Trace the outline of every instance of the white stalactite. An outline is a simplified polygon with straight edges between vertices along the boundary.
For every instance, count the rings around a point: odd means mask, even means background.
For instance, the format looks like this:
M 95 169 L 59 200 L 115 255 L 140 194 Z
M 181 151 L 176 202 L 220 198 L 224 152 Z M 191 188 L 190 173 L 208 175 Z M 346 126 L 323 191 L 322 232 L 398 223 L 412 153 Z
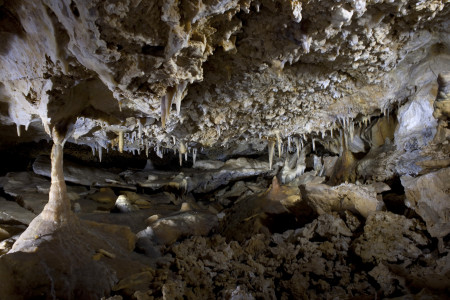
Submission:
M 123 131 L 119 131 L 119 152 L 122 153 L 123 153 L 124 145 L 124 133 Z
M 271 140 L 270 140 L 268 144 L 269 161 L 269 166 L 270 170 L 272 170 L 273 160 L 274 154 L 275 142 Z

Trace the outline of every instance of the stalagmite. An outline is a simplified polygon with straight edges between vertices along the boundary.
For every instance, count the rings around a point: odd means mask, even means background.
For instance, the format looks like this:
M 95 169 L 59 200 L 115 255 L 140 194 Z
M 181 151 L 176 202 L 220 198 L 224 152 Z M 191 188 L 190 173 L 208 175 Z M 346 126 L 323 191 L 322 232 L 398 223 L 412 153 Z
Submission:
M 268 144 L 269 160 L 269 167 L 271 171 L 272 169 L 274 153 L 275 143 L 273 140 L 270 140 Z
M 312 148 L 314 152 L 315 150 L 315 138 L 312 138 Z

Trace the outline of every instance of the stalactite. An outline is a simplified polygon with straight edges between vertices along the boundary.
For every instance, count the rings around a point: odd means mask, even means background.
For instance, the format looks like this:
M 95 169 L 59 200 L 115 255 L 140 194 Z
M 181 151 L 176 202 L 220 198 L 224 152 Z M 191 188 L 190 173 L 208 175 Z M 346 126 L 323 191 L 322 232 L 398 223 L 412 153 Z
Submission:
M 138 120 L 138 137 L 140 141 L 141 141 L 143 134 L 143 130 L 142 126 L 143 127 L 140 120 Z
M 20 124 L 16 124 L 17 130 L 17 134 L 19 138 L 21 135 L 21 125 Z
M 279 131 L 277 131 L 276 134 L 277 141 L 278 153 L 279 159 L 281 156 L 281 140 Z
M 163 158 L 163 154 L 161 150 L 160 144 L 158 143 L 156 147 L 156 152 L 157 156 L 161 158 L 161 159 Z
M 161 103 L 160 107 L 161 111 L 161 122 L 162 128 L 165 128 L 166 124 L 166 107 L 167 103 L 166 99 L 167 97 L 165 94 L 161 99 Z
M 186 88 L 187 84 L 187 82 L 183 82 L 176 86 L 175 104 L 176 104 L 177 115 L 180 116 L 181 110 L 181 102 L 183 98 L 183 94 Z
M 166 114 L 166 119 L 168 120 L 170 116 L 170 112 L 172 103 L 173 103 L 174 97 L 176 93 L 176 87 L 168 87 L 167 90 L 167 94 L 166 101 L 167 99 Z
M 121 129 L 121 131 L 119 131 L 119 152 L 122 153 L 123 153 L 124 143 L 124 133 Z
M 99 146 L 98 153 L 99 161 L 102 162 L 102 148 L 103 147 Z
M 294 140 L 295 146 L 296 144 L 297 159 L 299 158 L 300 154 L 300 144 L 299 139 L 297 136 Z
M 181 154 L 187 153 L 186 152 L 187 150 L 185 144 L 181 141 L 179 141 L 179 146 L 178 148 L 180 149 L 178 149 Z
M 268 144 L 269 161 L 269 166 L 270 170 L 272 170 L 273 160 L 274 155 L 275 143 L 274 141 L 270 140 Z
M 197 152 L 197 148 L 193 148 L 193 164 L 195 167 Z

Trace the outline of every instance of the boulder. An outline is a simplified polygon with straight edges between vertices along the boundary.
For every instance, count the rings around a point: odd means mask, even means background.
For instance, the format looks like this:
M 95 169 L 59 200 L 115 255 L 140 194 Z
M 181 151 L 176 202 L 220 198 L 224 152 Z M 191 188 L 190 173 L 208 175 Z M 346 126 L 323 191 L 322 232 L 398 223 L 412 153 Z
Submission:
M 137 211 L 139 210 L 139 208 L 136 204 L 135 206 L 126 195 L 120 195 L 117 199 L 115 203 L 115 208 L 119 210 L 120 212 L 125 213 Z
M 115 202 L 115 201 L 117 198 L 116 194 L 114 192 L 111 188 L 100 188 L 97 192 L 89 196 L 90 199 L 100 203 L 105 203 L 107 204 Z
M 363 185 L 349 184 L 345 183 L 337 186 L 331 186 L 324 184 L 307 183 L 304 187 L 305 198 L 309 205 L 319 214 L 329 213 L 333 211 L 341 211 L 348 210 L 359 213 L 361 215 L 366 218 L 373 212 L 381 210 L 384 205 L 380 195 L 377 195 L 377 191 L 381 188 L 379 186 Z
M 406 205 L 415 210 L 417 214 L 421 216 L 426 223 L 427 229 L 431 236 L 436 237 L 444 237 L 450 233 L 450 168 L 446 168 L 441 170 L 423 175 L 415 178 L 410 176 L 401 176 L 401 182 L 405 189 L 406 197 Z
M 208 212 L 195 211 L 191 211 L 181 212 L 168 217 L 158 219 L 152 223 L 144 230 L 137 234 L 137 238 L 149 239 L 161 244 L 169 245 L 172 244 L 180 238 L 195 235 L 201 236 L 206 235 L 215 227 L 218 225 L 218 221 L 217 216 Z

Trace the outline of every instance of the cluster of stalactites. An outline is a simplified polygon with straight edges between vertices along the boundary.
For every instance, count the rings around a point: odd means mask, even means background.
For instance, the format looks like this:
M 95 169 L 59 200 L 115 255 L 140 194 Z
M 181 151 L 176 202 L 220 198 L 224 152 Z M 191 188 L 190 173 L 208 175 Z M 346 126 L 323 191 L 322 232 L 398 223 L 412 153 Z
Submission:
M 371 125 L 371 116 L 364 116 L 355 120 L 349 117 L 343 117 L 337 116 L 334 121 L 334 122 L 327 124 L 326 129 L 319 132 L 313 131 L 292 136 L 288 136 L 283 140 L 280 131 L 274 131 L 273 135 L 267 138 L 268 143 L 269 167 L 272 171 L 275 153 L 275 144 L 277 145 L 278 155 L 279 158 L 285 156 L 285 160 L 287 161 L 292 153 L 296 153 L 297 159 L 300 159 L 302 149 L 308 144 L 310 144 L 312 152 L 315 152 L 317 143 L 320 143 L 330 149 L 330 143 L 334 142 L 339 145 L 339 153 L 340 155 L 349 148 L 349 144 L 353 142 L 356 134 L 360 134 Z M 389 119 L 389 108 L 384 109 L 384 115 Z
M 356 121 L 350 117 L 336 116 L 333 122 L 328 123 L 324 130 L 317 132 L 314 131 L 293 135 L 282 134 L 279 130 L 273 132 L 272 136 L 266 137 L 259 136 L 260 139 L 267 139 L 268 143 L 269 165 L 269 169 L 272 171 L 276 149 L 278 153 L 278 159 L 285 155 L 285 159 L 291 158 L 294 153 L 299 159 L 302 149 L 309 144 L 314 153 L 318 142 L 326 148 L 330 149 L 330 143 L 332 143 L 335 150 L 338 145 L 340 155 L 349 148 L 349 144 L 353 142 L 355 134 L 359 135 L 370 126 L 370 116 L 359 117 Z M 103 150 L 110 148 L 118 150 L 121 154 L 125 151 L 140 154 L 144 148 L 147 158 L 152 147 L 158 157 L 163 158 L 164 154 L 171 150 L 179 155 L 180 166 L 182 165 L 184 153 L 185 161 L 188 161 L 188 154 L 192 154 L 193 164 L 196 161 L 198 150 L 182 140 L 172 136 L 172 142 L 162 142 L 151 137 L 150 126 L 142 124 L 142 119 L 136 119 L 136 125 L 127 126 L 117 126 L 112 128 L 106 124 L 100 124 L 104 133 L 103 136 L 106 140 L 106 131 L 114 131 L 118 136 L 114 139 L 109 141 L 109 143 L 95 143 L 91 145 L 94 156 L 97 151 L 101 162 Z M 165 107 L 170 107 L 170 103 L 175 100 L 177 104 L 177 110 L 179 113 L 179 105 L 187 84 L 182 84 L 168 90 L 168 92 L 165 96 Z M 165 113 L 162 119 L 164 125 L 169 110 L 164 110 Z M 387 107 L 383 112 L 388 118 L 389 110 Z M 339 151 L 333 151 L 335 154 Z
M 183 82 L 172 87 L 167 88 L 167 92 L 161 99 L 161 103 L 160 107 L 161 111 L 161 125 L 164 129 L 170 116 L 170 112 L 172 104 L 175 103 L 176 105 L 177 114 L 179 117 L 181 110 L 181 102 L 185 94 L 187 82 Z

